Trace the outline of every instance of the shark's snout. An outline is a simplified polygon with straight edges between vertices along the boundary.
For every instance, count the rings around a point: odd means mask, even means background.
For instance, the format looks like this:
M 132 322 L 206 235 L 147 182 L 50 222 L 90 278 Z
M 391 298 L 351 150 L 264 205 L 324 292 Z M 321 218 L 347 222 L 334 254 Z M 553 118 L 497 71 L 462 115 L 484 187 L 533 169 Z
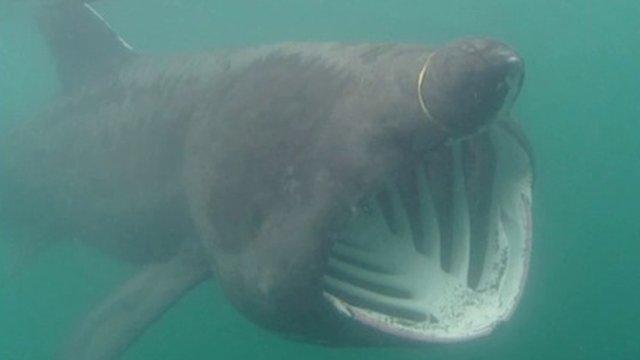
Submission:
M 501 113 L 508 112 L 519 93 L 524 75 L 524 63 L 521 57 L 509 46 L 490 39 L 465 39 L 451 44 L 433 53 L 428 62 L 421 86 L 422 99 L 432 120 L 440 124 L 451 137 L 457 138 L 473 134 L 498 118 Z

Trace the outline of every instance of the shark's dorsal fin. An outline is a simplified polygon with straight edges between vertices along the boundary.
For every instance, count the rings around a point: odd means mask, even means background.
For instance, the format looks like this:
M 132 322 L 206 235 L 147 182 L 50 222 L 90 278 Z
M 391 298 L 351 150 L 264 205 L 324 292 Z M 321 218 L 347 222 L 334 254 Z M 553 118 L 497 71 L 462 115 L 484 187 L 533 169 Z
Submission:
M 55 59 L 60 80 L 65 90 L 69 90 L 100 78 L 111 73 L 134 56 L 133 48 L 119 36 L 100 15 L 89 4 L 73 1 L 65 1 L 43 6 L 38 17 L 38 23 L 43 34 Z

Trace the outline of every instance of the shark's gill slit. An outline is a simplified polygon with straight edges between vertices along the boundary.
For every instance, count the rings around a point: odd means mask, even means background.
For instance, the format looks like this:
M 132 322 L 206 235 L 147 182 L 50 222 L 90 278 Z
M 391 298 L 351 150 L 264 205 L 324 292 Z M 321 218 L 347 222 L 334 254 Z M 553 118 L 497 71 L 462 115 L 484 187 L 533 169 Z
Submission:
M 487 132 L 463 143 L 463 159 L 464 177 L 468 202 L 470 235 L 469 240 L 469 254 L 468 285 L 472 288 L 477 288 L 484 272 L 489 243 L 489 232 L 491 228 L 492 195 L 496 161 L 495 150 Z
M 351 289 L 348 284 L 330 280 L 325 285 L 328 291 L 335 296 L 337 296 L 347 302 L 356 306 L 368 309 L 399 319 L 403 319 L 416 322 L 422 322 L 430 318 L 430 315 L 399 303 L 390 299 L 386 299 L 378 294 L 358 288 Z
M 426 156 L 425 165 L 425 171 L 427 187 L 430 189 L 431 199 L 435 215 L 434 219 L 438 228 L 439 247 L 440 253 L 439 255 L 441 267 L 444 271 L 450 271 L 451 267 L 453 230 L 453 184 L 454 180 L 453 165 L 453 150 L 449 147 L 443 147 L 434 151 Z
M 333 279 L 354 285 L 359 288 L 366 289 L 378 294 L 400 299 L 408 299 L 412 297 L 411 292 L 396 285 L 393 279 L 385 279 L 382 275 L 374 273 L 368 273 L 356 267 L 351 267 L 348 263 L 333 262 L 329 264 L 326 274 Z
M 453 169 L 454 173 L 453 184 L 453 227 L 450 247 L 450 265 L 448 272 L 466 283 L 469 263 L 470 234 L 469 223 L 469 209 L 468 200 L 466 192 L 462 159 L 463 153 L 461 148 L 461 144 L 458 143 L 453 146 Z
M 531 178 L 529 153 L 511 136 L 499 128 L 491 130 L 491 136 L 474 138 L 470 143 L 457 142 L 429 155 L 423 162 L 400 176 L 395 184 L 389 184 L 367 204 L 366 211 L 356 211 L 331 249 L 323 278 L 325 298 L 340 312 L 380 331 L 402 337 L 433 341 L 458 341 L 486 334 L 498 323 L 508 318 L 517 303 L 525 276 L 529 255 Z
M 416 172 L 417 182 L 417 193 L 420 203 L 422 228 L 423 230 L 423 237 L 422 242 L 423 254 L 427 255 L 431 261 L 440 264 L 440 241 L 441 237 L 440 230 L 435 213 L 436 213 L 432 196 L 431 190 L 427 184 L 427 176 L 424 164 L 420 164 Z
M 418 180 L 418 173 L 421 169 L 412 169 L 401 175 L 398 181 L 398 188 L 402 204 L 406 213 L 413 241 L 416 251 L 427 256 L 428 252 L 427 244 L 425 241 L 425 232 L 423 227 L 424 209 L 421 203 L 421 199 Z
M 373 273 L 386 274 L 392 274 L 394 270 L 383 264 L 376 263 L 374 259 L 369 259 L 356 253 L 358 250 L 349 249 L 345 242 L 342 242 L 334 245 L 331 251 L 331 258 L 333 261 L 345 263 Z

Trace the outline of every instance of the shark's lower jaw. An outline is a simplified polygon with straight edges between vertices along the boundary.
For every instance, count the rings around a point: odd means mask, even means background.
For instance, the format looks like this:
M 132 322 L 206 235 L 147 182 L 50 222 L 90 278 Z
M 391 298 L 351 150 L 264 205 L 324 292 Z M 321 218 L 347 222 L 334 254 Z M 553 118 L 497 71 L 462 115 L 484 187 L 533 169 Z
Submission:
M 395 340 L 415 342 L 458 342 L 489 334 L 499 323 L 508 319 L 516 308 L 520 298 L 527 273 L 531 247 L 531 195 L 532 175 L 529 155 L 518 139 L 503 128 L 498 127 L 491 130 L 490 136 L 496 150 L 496 165 L 488 223 L 488 233 L 481 252 L 471 250 L 470 215 L 462 165 L 460 144 L 453 144 L 454 164 L 451 236 L 444 236 L 435 210 L 433 189 L 429 186 L 424 169 L 416 170 L 418 209 L 407 206 L 400 187 L 394 184 L 387 186 L 383 196 L 378 195 L 359 209 L 345 230 L 334 240 L 323 279 L 325 299 L 342 315 Z M 411 223 L 416 211 L 420 214 L 421 224 Z M 447 265 L 443 259 L 443 251 L 448 253 Z

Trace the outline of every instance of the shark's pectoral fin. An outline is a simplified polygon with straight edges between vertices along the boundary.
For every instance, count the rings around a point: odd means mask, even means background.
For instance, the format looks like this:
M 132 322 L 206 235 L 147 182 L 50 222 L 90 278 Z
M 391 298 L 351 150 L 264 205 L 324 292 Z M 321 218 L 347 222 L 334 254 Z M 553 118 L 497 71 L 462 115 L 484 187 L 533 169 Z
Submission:
M 64 351 L 62 358 L 67 359 L 99 360 L 113 359 L 122 354 L 134 340 L 138 338 L 147 328 L 184 295 L 194 287 L 210 277 L 209 266 L 203 258 L 191 251 L 181 253 L 171 260 L 165 263 L 148 266 L 128 281 L 100 304 L 80 323 Z

